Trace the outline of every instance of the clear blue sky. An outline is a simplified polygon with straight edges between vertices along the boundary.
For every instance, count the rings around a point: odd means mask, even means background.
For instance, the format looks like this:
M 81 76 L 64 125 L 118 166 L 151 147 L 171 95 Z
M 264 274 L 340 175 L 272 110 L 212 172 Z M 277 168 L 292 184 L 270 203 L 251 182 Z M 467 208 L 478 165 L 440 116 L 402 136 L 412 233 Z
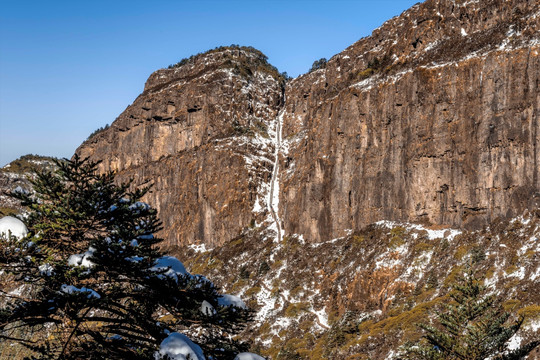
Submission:
M 95 129 L 113 121 L 140 93 L 148 76 L 154 71 L 191 55 L 221 45 L 251 45 L 265 53 L 273 65 L 292 76 L 307 72 L 313 61 L 322 57 L 329 58 L 364 36 L 390 18 L 399 14 L 417 2 L 408 0 L 321 1 L 259 1 L 194 1 L 114 1 L 54 1 L 0 0 L 0 167 L 26 153 L 70 158 L 78 145 Z

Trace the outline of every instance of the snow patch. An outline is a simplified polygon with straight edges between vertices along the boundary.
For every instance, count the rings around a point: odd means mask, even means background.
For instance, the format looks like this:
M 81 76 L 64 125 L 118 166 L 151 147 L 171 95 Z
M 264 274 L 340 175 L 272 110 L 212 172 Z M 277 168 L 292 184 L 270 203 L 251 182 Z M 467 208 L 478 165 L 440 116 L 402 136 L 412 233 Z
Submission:
M 38 268 L 41 274 L 49 277 L 50 276 L 54 273 L 53 269 L 55 269 L 48 263 L 41 265 Z
M 525 267 L 522 266 L 518 269 L 520 270 L 515 271 L 510 274 L 509 274 L 505 277 L 515 277 L 520 280 L 523 280 L 525 277 Z
M 324 242 L 322 242 L 310 244 L 311 247 L 316 248 L 326 244 L 333 244 L 335 243 L 343 240 L 346 239 L 346 236 L 342 237 L 335 238 Z M 347 234 L 350 235 L 350 233 Z
M 190 248 L 196 252 L 201 253 L 207 252 L 213 250 L 211 249 L 206 248 L 206 246 L 203 242 L 203 244 L 192 244 L 188 246 Z
M 8 294 L 14 296 L 21 296 L 26 286 L 27 285 L 22 285 L 9 292 Z
M 185 334 L 174 332 L 170 334 L 164 339 L 160 345 L 159 355 L 155 358 L 158 359 L 160 354 L 162 356 L 168 356 L 172 360 L 187 360 L 188 358 L 192 360 L 205 360 L 203 352 L 200 346 L 191 341 Z
M 402 223 L 391 221 L 383 220 L 375 223 L 377 225 L 386 227 L 391 229 L 398 226 L 402 226 L 407 230 L 425 231 L 429 240 L 434 240 L 440 238 L 444 238 L 448 240 L 452 240 L 458 235 L 462 233 L 460 230 L 450 228 L 438 230 L 429 229 L 421 225 L 417 224 L 406 223 Z
M 232 295 L 228 294 L 223 294 L 218 297 L 218 304 L 221 306 L 233 306 L 238 307 L 243 309 L 247 309 L 247 307 L 245 303 L 237 296 Z
M 28 230 L 25 224 L 20 220 L 14 217 L 10 216 L 6 216 L 0 219 L 0 236 L 2 235 L 7 237 L 12 236 L 18 239 L 24 238 L 28 234 Z
M 540 328 L 540 319 L 537 319 L 533 320 L 525 327 L 531 330 L 533 332 L 537 332 Z
M 275 307 L 276 299 L 271 296 L 271 290 L 270 292 L 271 285 L 268 280 L 264 280 L 263 285 L 260 292 L 256 296 L 257 303 L 264 304 L 258 312 L 257 311 L 256 320 L 258 322 L 262 322 L 269 318 L 272 311 Z
M 521 336 L 517 334 L 516 334 L 510 338 L 508 344 L 508 349 L 510 350 L 514 350 L 520 347 L 522 340 Z
M 60 291 L 66 293 L 66 294 L 83 293 L 87 293 L 87 298 L 91 298 L 93 297 L 98 299 L 102 297 L 95 291 L 86 287 L 78 288 L 72 285 L 68 285 L 64 284 L 61 287 Z
M 243 352 L 245 353 L 240 353 L 233 359 L 236 360 L 264 360 L 266 359 L 256 354 L 247 352 Z
M 68 259 L 68 265 L 73 266 L 80 266 L 88 268 L 94 266 L 94 263 L 89 260 L 89 259 L 93 254 L 95 250 L 93 247 L 90 247 L 89 250 L 82 254 L 77 254 L 71 255 Z
M 215 309 L 208 301 L 204 300 L 201 305 L 200 310 L 204 315 L 208 316 L 212 316 L 216 314 L 216 310 Z
M 432 42 L 426 45 L 425 49 L 423 50 L 427 52 L 428 51 L 432 50 L 434 48 L 439 45 L 440 41 L 441 40 L 437 40 L 437 41 Z
M 328 322 L 328 316 L 326 312 L 326 308 L 325 307 L 320 310 L 316 311 L 313 311 L 313 313 L 317 316 L 318 320 L 318 321 L 323 327 L 330 328 L 330 326 Z
M 178 282 L 178 278 L 184 276 L 189 276 L 190 274 L 186 271 L 185 267 L 181 261 L 176 258 L 172 256 L 164 256 L 157 259 L 155 265 L 149 270 L 156 272 L 164 272 L 158 276 L 161 277 L 168 277 Z

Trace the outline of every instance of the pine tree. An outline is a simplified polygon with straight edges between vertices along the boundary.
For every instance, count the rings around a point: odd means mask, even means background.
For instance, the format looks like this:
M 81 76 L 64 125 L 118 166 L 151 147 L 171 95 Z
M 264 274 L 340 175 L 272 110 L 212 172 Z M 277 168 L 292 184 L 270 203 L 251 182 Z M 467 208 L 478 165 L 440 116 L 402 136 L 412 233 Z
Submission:
M 162 228 L 155 209 L 140 201 L 150 188 L 146 186 L 130 191 L 131 183 L 115 185 L 113 173 L 97 174 L 98 163 L 76 157 L 72 160 L 57 161 L 58 171 L 37 173 L 33 182 L 35 193 L 14 193 L 30 211 L 27 220 L 30 235 L 18 242 L 5 240 L 0 243 L 0 265 L 3 270 L 15 275 L 17 280 L 26 285 L 29 296 L 17 296 L 0 292 L 1 300 L 7 305 L 0 309 L 0 338 L 18 342 L 34 352 L 39 359 L 152 359 L 161 342 L 172 332 L 181 331 L 201 346 L 206 354 L 215 358 L 231 358 L 240 351 L 246 351 L 246 345 L 232 340 L 231 336 L 242 330 L 251 317 L 251 311 L 240 307 L 224 305 L 223 298 L 213 284 L 204 277 L 189 275 L 178 260 L 164 255 L 157 245 L 163 240 L 153 235 Z M 20 337 L 21 330 L 30 336 Z
M 516 334 L 522 325 L 524 319 L 511 320 L 511 314 L 505 311 L 497 300 L 494 294 L 487 294 L 487 287 L 482 284 L 482 279 L 477 276 L 473 269 L 470 265 L 462 277 L 458 279 L 449 295 L 451 301 L 443 306 L 442 310 L 436 312 L 436 320 L 434 324 L 418 324 L 425 333 L 419 342 L 406 344 L 402 352 L 402 359 L 429 360 L 483 360 L 487 358 L 494 360 L 513 360 L 522 359 L 540 344 L 540 341 L 533 341 L 510 352 L 507 347 L 509 339 Z

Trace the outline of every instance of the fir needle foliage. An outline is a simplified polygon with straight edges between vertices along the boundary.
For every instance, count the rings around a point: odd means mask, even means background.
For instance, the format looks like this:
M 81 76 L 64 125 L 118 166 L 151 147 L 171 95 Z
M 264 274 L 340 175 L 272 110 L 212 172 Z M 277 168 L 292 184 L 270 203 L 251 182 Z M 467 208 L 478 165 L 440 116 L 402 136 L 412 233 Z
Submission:
M 451 301 L 444 305 L 442 309 L 436 312 L 436 321 L 430 324 L 418 324 L 425 334 L 419 342 L 405 344 L 401 359 L 428 360 L 483 360 L 488 358 L 494 360 L 513 360 L 522 359 L 540 344 L 540 341 L 532 341 L 512 351 L 508 350 L 508 343 L 511 337 L 515 335 L 523 324 L 523 318 L 513 319 L 512 315 L 504 310 L 494 294 L 487 294 L 487 288 L 478 276 L 470 265 L 461 278 L 454 284 L 449 296 Z
M 153 359 L 160 344 L 171 332 L 177 331 L 186 334 L 199 344 L 207 355 L 217 359 L 231 358 L 240 351 L 246 351 L 246 345 L 232 340 L 232 336 L 238 333 L 253 316 L 249 310 L 232 306 L 219 306 L 220 294 L 211 282 L 201 276 L 194 276 L 187 273 L 171 273 L 171 268 L 155 266 L 164 255 L 157 245 L 163 240 L 153 235 L 162 228 L 156 210 L 139 200 L 150 190 L 147 185 L 131 191 L 131 183 L 116 185 L 113 172 L 98 174 L 98 163 L 76 157 L 72 160 L 57 161 L 57 172 L 39 172 L 33 181 L 34 193 L 14 193 L 28 208 L 30 214 L 26 220 L 29 230 L 28 236 L 18 241 L 4 238 L 0 240 L 0 268 L 6 273 L 12 274 L 27 290 L 21 296 L 0 291 L 0 339 L 16 342 L 27 348 L 35 359 Z M 211 313 L 200 311 L 204 300 L 216 310 Z

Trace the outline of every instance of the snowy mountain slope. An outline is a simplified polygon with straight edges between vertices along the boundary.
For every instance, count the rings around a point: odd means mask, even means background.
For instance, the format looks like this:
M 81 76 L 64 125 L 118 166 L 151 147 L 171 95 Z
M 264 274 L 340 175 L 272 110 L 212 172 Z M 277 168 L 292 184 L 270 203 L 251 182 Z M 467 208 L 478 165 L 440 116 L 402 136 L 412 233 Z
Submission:
M 209 251 L 198 252 L 190 248 L 179 251 L 180 258 L 184 257 L 186 265 L 192 271 L 212 278 L 225 291 L 242 297 L 248 305 L 257 311 L 255 321 L 244 335 L 254 341 L 253 350 L 270 358 L 335 359 L 390 359 L 399 352 L 399 347 L 404 341 L 417 339 L 421 334 L 415 323 L 426 321 L 438 305 L 444 302 L 450 286 L 470 262 L 475 262 L 491 291 L 497 294 L 505 309 L 526 317 L 524 329 L 516 343 L 540 337 L 540 261 L 540 213 L 533 212 L 508 221 L 496 221 L 488 228 L 473 232 L 403 223 L 379 222 L 344 237 L 321 243 L 312 244 L 301 236 L 285 236 L 281 242 L 271 242 L 273 231 L 265 235 L 255 228 L 224 245 Z

